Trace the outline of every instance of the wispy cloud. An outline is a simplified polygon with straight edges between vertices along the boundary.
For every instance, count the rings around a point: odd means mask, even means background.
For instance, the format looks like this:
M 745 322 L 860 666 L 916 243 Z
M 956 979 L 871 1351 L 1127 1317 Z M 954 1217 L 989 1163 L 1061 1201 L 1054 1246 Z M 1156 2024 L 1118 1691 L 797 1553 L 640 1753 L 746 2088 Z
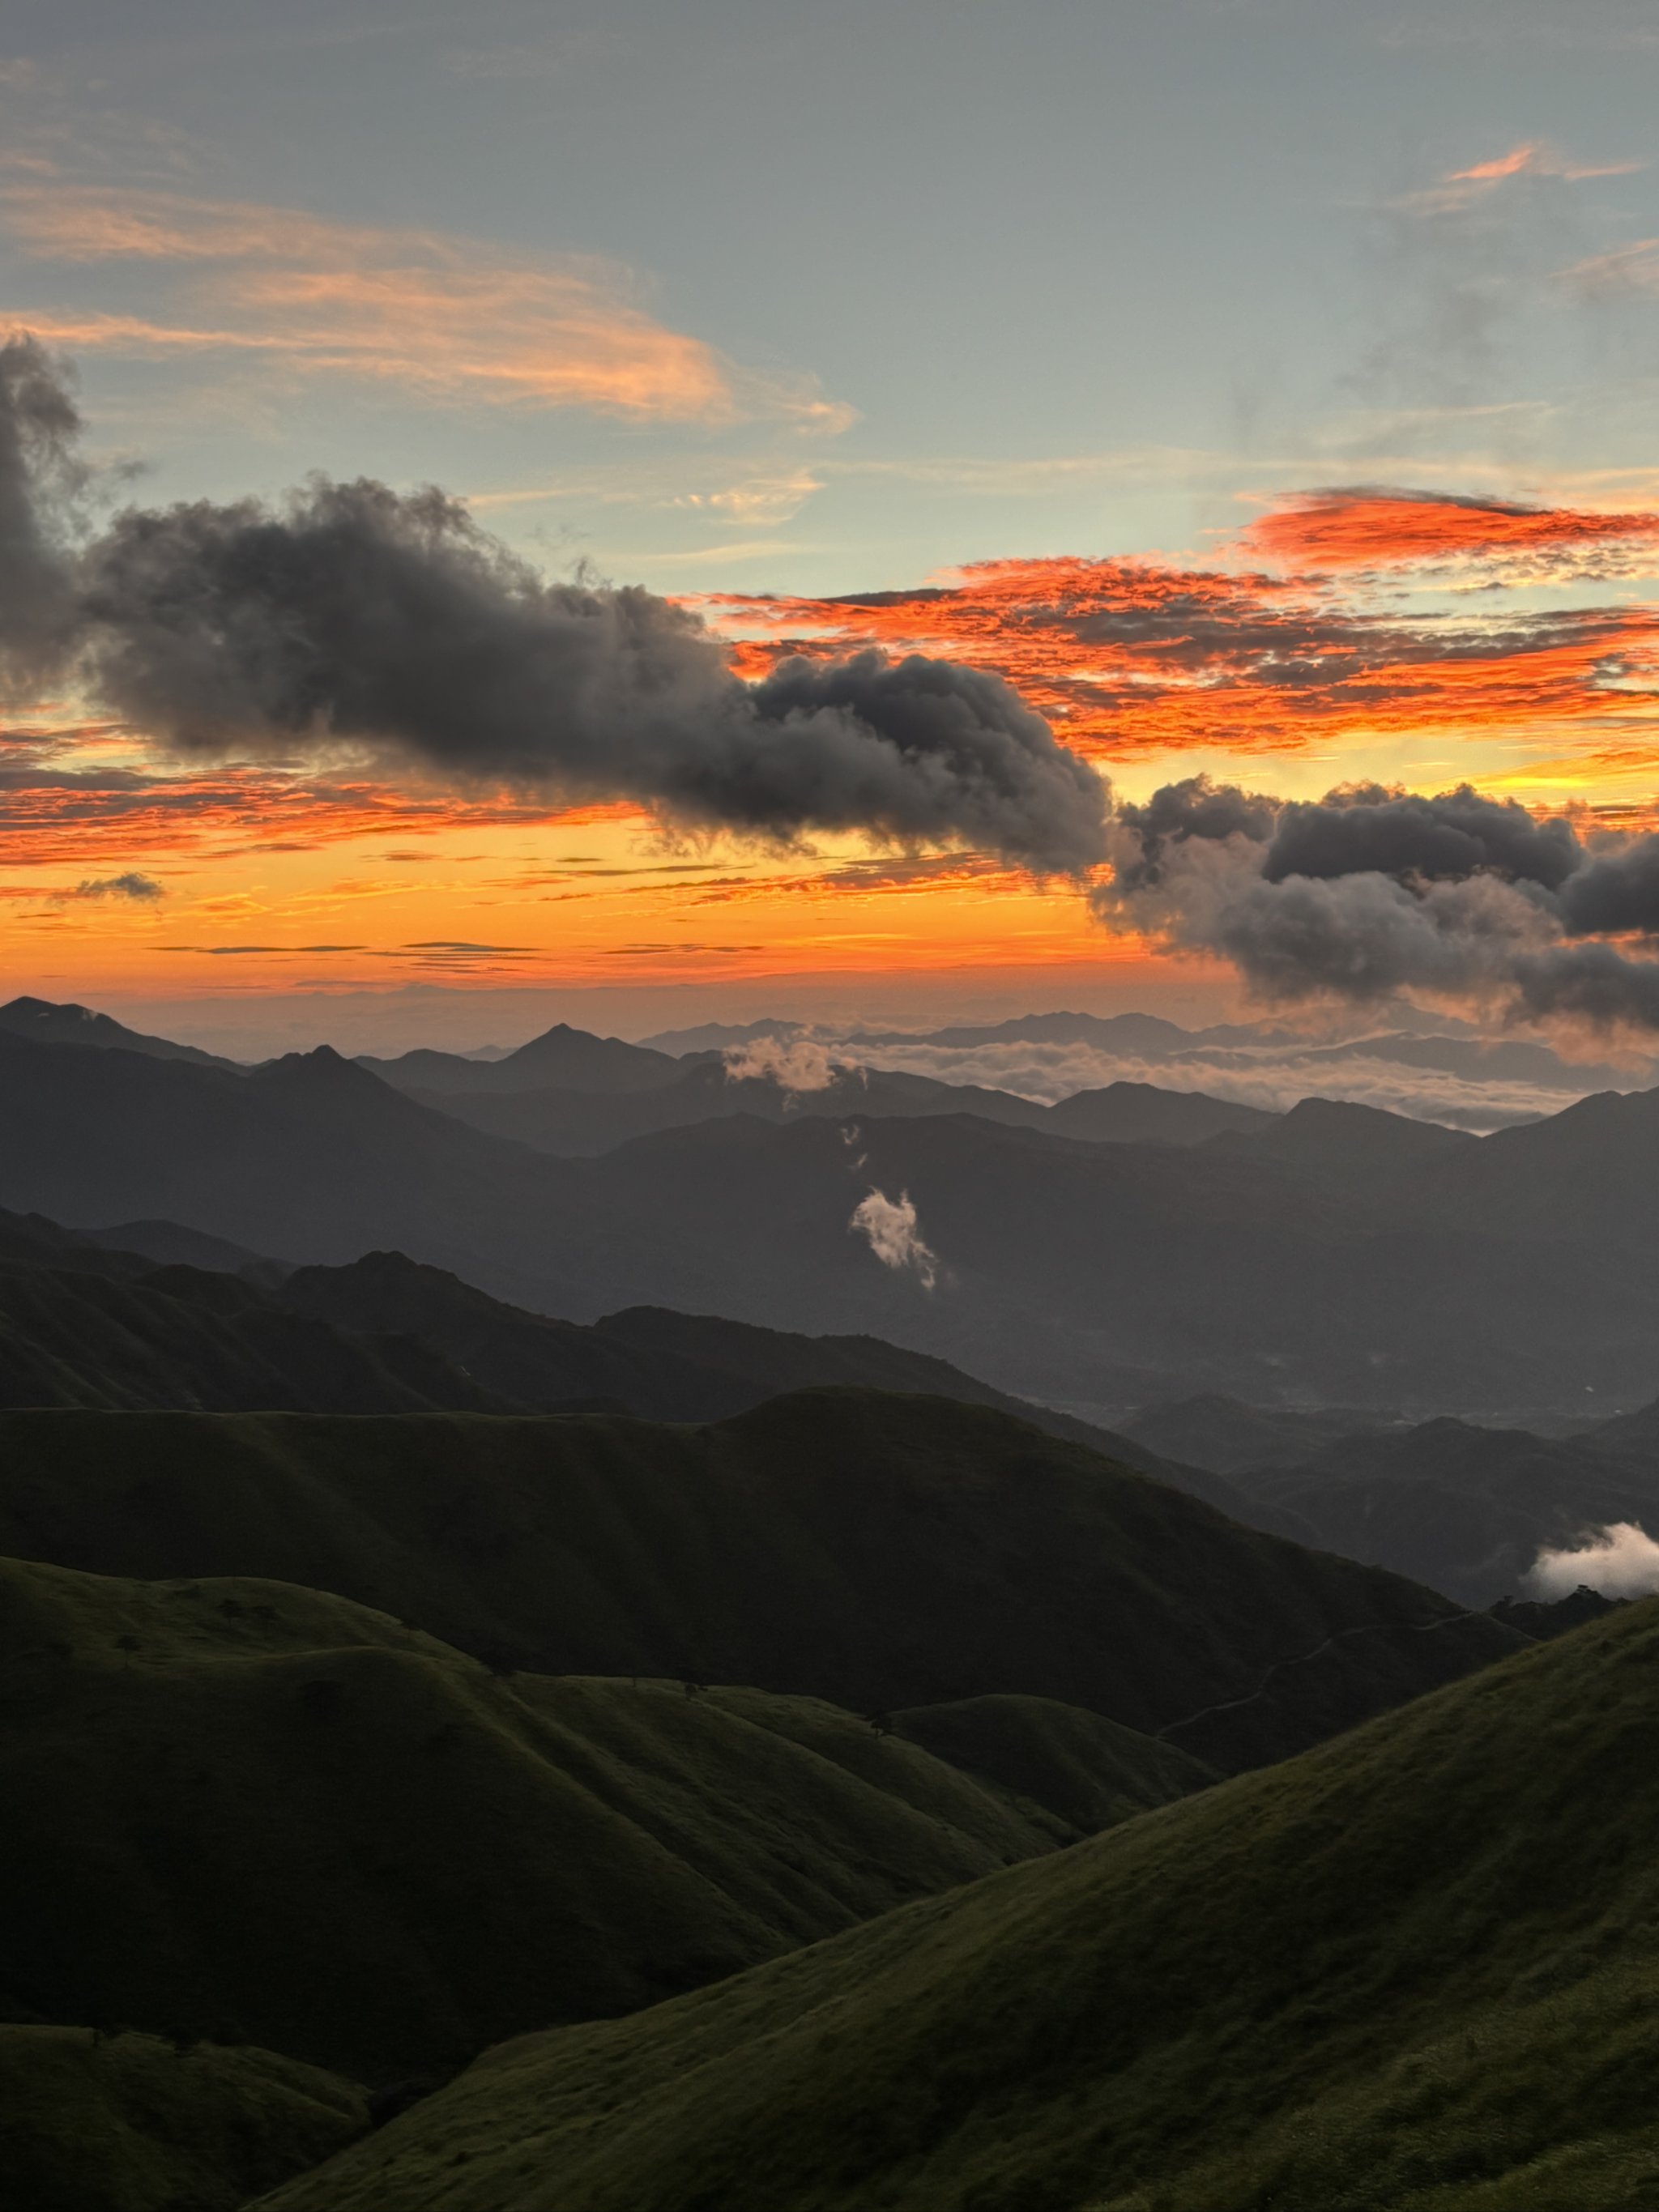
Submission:
M 135 870 L 104 878 L 83 879 L 69 896 L 82 900 L 123 900 L 147 905 L 159 902 L 166 896 L 164 886 L 153 878 Z
M 595 257 L 518 255 L 437 230 L 352 225 L 281 207 L 200 200 L 170 192 L 116 193 L 33 181 L 0 193 L 0 218 L 35 259 L 70 270 L 136 262 L 170 272 L 160 304 L 143 309 L 41 303 L 11 317 L 51 343 L 139 356 L 263 356 L 296 371 L 398 384 L 434 398 L 548 408 L 580 407 L 629 418 L 720 424 L 769 416 L 811 430 L 836 431 L 851 418 L 809 380 L 752 373 L 653 314 L 630 271 Z
M 1515 145 L 1504 153 L 1443 174 L 1434 185 L 1407 195 L 1395 204 L 1407 211 L 1429 216 L 1462 211 L 1492 192 L 1520 179 L 1545 179 L 1569 183 L 1636 173 L 1649 166 L 1644 158 L 1592 163 L 1573 161 L 1542 141 L 1528 141 Z
M 1659 292 L 1659 239 L 1646 238 L 1582 260 L 1558 271 L 1559 280 L 1592 298 L 1610 298 L 1624 294 Z

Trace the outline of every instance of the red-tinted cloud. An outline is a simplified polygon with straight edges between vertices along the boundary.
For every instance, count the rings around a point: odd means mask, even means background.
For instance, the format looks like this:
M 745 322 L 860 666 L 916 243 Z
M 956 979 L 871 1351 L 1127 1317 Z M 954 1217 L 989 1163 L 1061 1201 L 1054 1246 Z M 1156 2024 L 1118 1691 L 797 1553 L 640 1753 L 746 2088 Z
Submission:
M 1536 507 L 1486 499 L 1362 487 L 1316 492 L 1289 500 L 1251 526 L 1238 542 L 1248 556 L 1307 574 L 1421 566 L 1475 557 L 1537 556 L 1549 568 L 1563 556 L 1602 555 L 1607 567 L 1624 567 L 1645 556 L 1650 567 L 1659 564 L 1659 514 L 1602 513 Z
M 1659 609 L 1625 605 L 1538 613 L 1407 616 L 1375 611 L 1364 596 L 1307 568 L 1294 575 L 1178 568 L 1146 561 L 1062 559 L 1004 561 L 968 568 L 948 584 L 820 599 L 723 597 L 709 611 L 744 635 L 734 649 L 743 672 L 758 676 L 787 653 L 917 652 L 996 668 L 1082 750 L 1108 759 L 1205 748 L 1249 755 L 1328 749 L 1346 737 L 1434 730 L 1573 744 L 1603 724 L 1643 757 L 1653 750 L 1644 731 L 1632 728 L 1659 684 Z
M 71 865 L 170 854 L 209 860 L 246 854 L 305 851 L 372 836 L 507 825 L 538 826 L 634 817 L 631 805 L 562 809 L 508 796 L 482 799 L 362 780 L 325 781 L 240 765 L 203 774 L 149 774 L 127 768 L 77 768 L 75 736 L 57 739 L 47 767 L 21 749 L 10 749 L 0 733 L 0 793 L 3 793 L 3 828 L 0 830 L 0 867 Z

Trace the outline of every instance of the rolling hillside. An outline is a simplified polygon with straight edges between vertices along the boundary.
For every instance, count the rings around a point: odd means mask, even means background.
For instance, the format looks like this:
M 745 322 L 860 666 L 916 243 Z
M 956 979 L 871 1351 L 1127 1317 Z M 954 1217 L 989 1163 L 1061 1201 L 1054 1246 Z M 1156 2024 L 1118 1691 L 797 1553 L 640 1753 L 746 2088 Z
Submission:
M 1080 1706 L 1229 1768 L 1281 1756 L 1513 1649 L 1511 1633 L 1409 1583 L 1241 1528 L 1196 1500 L 990 1408 L 848 1389 L 785 1395 L 735 1419 L 696 1430 L 603 1417 L 532 1419 L 439 1415 L 373 1418 L 56 1412 L 0 1413 L 0 1554 L 141 1577 L 260 1575 L 356 1599 L 470 1650 L 548 1673 L 669 1675 L 815 1696 L 864 1713 L 1010 1692 Z
M 23 2212 L 234 2212 L 251 2197 L 314 2164 L 366 2130 L 369 2118 L 359 2084 L 249 2046 L 180 2045 L 132 2030 L 109 2036 L 83 2027 L 0 2025 L 0 2169 L 8 2203 Z
M 486 2056 L 447 2090 L 268 2201 L 267 2212 L 1637 2212 L 1659 2195 L 1659 2132 L 1650 2090 L 1659 2053 L 1659 1757 L 1655 1757 L 1659 1604 L 1627 1608 L 1294 1761 L 1139 1820 L 1073 1851 L 1001 1875 L 632 2021 L 524 2039 Z
M 669 1680 L 502 1675 L 381 1614 L 311 1589 L 245 1578 L 143 1583 L 5 1560 L 0 1563 L 0 2018 L 112 2028 L 127 2022 L 184 2040 L 254 2045 L 372 2082 L 459 2063 L 490 2041 L 541 2024 L 625 2012 L 1060 1844 L 1211 1778 L 1178 1752 L 1124 1737 L 1109 1797 L 1083 1804 L 1048 1746 L 1102 1728 L 1092 1716 L 1043 1715 L 983 1749 L 984 1730 L 921 1716 L 890 1733 L 827 1704 Z M 935 1732 L 979 1757 L 977 1774 L 922 1747 Z M 1020 1802 L 985 1769 L 1018 1771 Z M 1048 1771 L 1065 1806 L 1042 1802 Z
M 868 1337 L 813 1337 L 661 1309 L 635 1308 L 584 1327 L 517 1309 L 398 1253 L 370 1253 L 347 1267 L 287 1269 L 263 1261 L 234 1275 L 186 1263 L 153 1267 L 138 1253 L 89 1243 L 40 1218 L 0 1214 L 0 1407 L 92 1407 L 337 1413 L 623 1411 L 655 1420 L 696 1421 L 731 1417 L 787 1390 L 833 1384 L 923 1393 L 994 1406 L 1176 1484 L 1244 1522 L 1302 1540 L 1310 1533 L 1291 1514 L 1250 1498 L 1207 1471 L 1164 1461 L 1145 1447 L 1065 1414 L 1010 1397 L 938 1359 Z M 131 1225 L 153 1253 L 214 1243 L 161 1221 Z
M 176 1266 L 137 1275 L 91 1272 L 76 1252 L 64 1255 L 76 1263 L 64 1267 L 0 1262 L 0 1406 L 173 1407 L 383 1413 L 483 1408 L 488 1394 L 441 1356 L 406 1337 L 351 1335 L 290 1310 L 237 1277 Z

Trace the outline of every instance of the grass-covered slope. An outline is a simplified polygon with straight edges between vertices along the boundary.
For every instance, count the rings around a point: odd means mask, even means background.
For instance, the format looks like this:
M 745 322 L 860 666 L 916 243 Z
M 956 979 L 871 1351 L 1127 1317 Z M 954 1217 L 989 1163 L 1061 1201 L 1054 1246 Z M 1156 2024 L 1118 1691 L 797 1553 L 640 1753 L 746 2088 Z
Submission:
M 1215 1775 L 1174 1745 L 1135 1732 L 1090 1711 L 1039 1698 L 988 1694 L 952 1703 L 914 1708 L 892 1717 L 896 1733 L 960 1769 L 979 1775 L 1030 1806 L 1038 1817 L 1053 1816 L 1068 1843 L 1206 1786 Z
M 1243 1778 L 1054 1857 L 999 1875 L 634 2020 L 523 2039 L 487 2056 L 432 2102 L 269 2199 L 269 2212 L 1637 2212 L 1659 2197 L 1659 1604 L 1646 1603 L 1513 1660 L 1279 1768 Z
M 0 1578 L 0 2019 L 143 2027 L 169 2034 L 250 2042 L 373 2081 L 465 2059 L 507 2033 L 638 2007 L 1069 1839 L 1079 1830 L 834 1707 L 742 1689 L 689 1692 L 678 1681 L 502 1677 L 385 1615 L 314 1591 L 244 1579 L 156 1585 L 3 1560 Z
M 584 1326 L 517 1308 L 398 1252 L 372 1251 L 347 1265 L 286 1269 L 167 1221 L 130 1224 L 94 1244 L 42 1217 L 0 1213 L 0 1407 L 72 1406 L 338 1413 L 617 1411 L 666 1421 L 728 1419 L 787 1390 L 835 1385 L 924 1393 L 994 1406 L 1172 1481 L 1245 1522 L 1306 1540 L 1294 1517 L 1255 1502 L 1212 1474 L 1164 1462 L 1146 1449 L 1061 1413 L 1012 1399 L 942 1360 L 868 1336 L 813 1336 L 661 1308 L 635 1307 Z
M 696 1422 L 726 1419 L 788 1391 L 836 1386 L 926 1395 L 992 1406 L 1174 1483 L 1248 1523 L 1306 1540 L 1307 1530 L 1200 1468 L 1179 1465 L 1133 1442 L 1054 1410 L 1017 1400 L 940 1359 L 869 1335 L 811 1335 L 662 1307 L 632 1307 L 582 1325 L 525 1310 L 489 1297 L 447 1271 L 415 1262 L 401 1253 L 370 1252 L 347 1267 L 298 1268 L 270 1296 L 270 1303 L 384 1348 L 388 1340 L 415 1340 L 433 1352 L 433 1401 L 459 1408 L 465 1401 L 443 1389 L 468 1380 L 496 1402 L 477 1409 L 507 1412 L 625 1411 L 648 1419 Z M 282 1404 L 300 1411 L 374 1410 L 247 1397 L 246 1407 Z
M 1398 1578 L 1244 1529 L 1195 1500 L 988 1408 L 857 1390 L 786 1395 L 736 1419 L 694 1430 L 599 1416 L 547 1419 L 15 1413 L 0 1416 L 0 1553 L 130 1576 L 261 1574 L 372 1604 L 468 1649 L 549 1673 L 676 1675 L 811 1695 L 864 1712 L 1012 1692 L 1081 1706 L 1229 1768 L 1284 1755 L 1515 1648 L 1514 1633 Z
M 178 1406 L 228 1410 L 247 1407 L 347 1413 L 393 1413 L 487 1407 L 486 1395 L 447 1360 L 405 1338 L 356 1336 L 283 1307 L 256 1287 L 231 1275 L 173 1265 L 136 1278 L 89 1270 L 77 1258 L 69 1266 L 0 1264 L 0 1406 L 135 1407 Z
M 183 2047 L 134 2032 L 112 2036 L 81 2027 L 0 2025 L 0 2178 L 6 2203 L 19 2212 L 234 2212 L 250 2197 L 326 2157 L 368 2128 L 364 2097 L 358 2086 L 310 2066 L 253 2048 Z

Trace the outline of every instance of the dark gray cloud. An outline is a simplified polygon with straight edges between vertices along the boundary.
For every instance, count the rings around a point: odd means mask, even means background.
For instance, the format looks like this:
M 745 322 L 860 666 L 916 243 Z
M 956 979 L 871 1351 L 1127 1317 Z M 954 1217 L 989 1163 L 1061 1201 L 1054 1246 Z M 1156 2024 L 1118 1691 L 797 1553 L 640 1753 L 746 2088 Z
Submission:
M 1139 849 L 1122 853 L 1116 863 L 1116 881 L 1121 889 L 1130 893 L 1158 882 L 1166 849 L 1194 839 L 1220 842 L 1235 836 L 1261 844 L 1273 836 L 1281 805 L 1276 799 L 1247 793 L 1237 786 L 1216 784 L 1202 775 L 1159 787 L 1144 805 L 1122 804 L 1117 810 L 1117 822 Z
M 80 899 L 100 900 L 106 898 L 124 899 L 142 903 L 154 903 L 166 896 L 164 886 L 154 878 L 135 870 L 105 878 L 83 879 L 76 887 L 73 895 Z
M 1559 908 L 1568 933 L 1577 936 L 1638 932 L 1659 935 L 1659 836 L 1649 836 L 1633 839 L 1623 847 L 1595 854 L 1562 885 Z
M 790 661 L 753 686 L 732 674 L 725 649 L 696 617 L 640 588 L 547 583 L 436 489 L 404 496 L 375 482 L 315 482 L 280 505 L 198 503 L 123 513 L 65 568 L 52 549 L 52 496 L 72 453 L 75 413 L 44 355 L 26 344 L 0 396 L 0 467 L 10 453 L 15 561 L 46 613 L 29 621 L 103 706 L 184 754 L 296 759 L 340 750 L 383 756 L 451 781 L 530 787 L 569 799 L 633 798 L 677 825 L 787 842 L 812 832 L 862 832 L 895 845 L 967 844 L 1040 872 L 1076 872 L 1104 856 L 1108 789 L 995 675 L 921 657 Z M 53 594 L 65 573 L 72 578 L 71 624 Z M 13 654 L 41 653 L 21 632 Z
M 1500 987 L 1514 957 L 1549 927 L 1536 905 L 1492 877 L 1417 891 L 1376 871 L 1338 878 L 1293 878 L 1276 883 L 1259 875 L 1219 902 L 1210 932 L 1211 943 L 1235 963 L 1261 997 L 1281 1002 L 1323 996 L 1358 1002 L 1378 1001 L 1413 988 L 1451 997 L 1483 996 Z
M 1267 881 L 1278 883 L 1293 876 L 1329 879 L 1370 871 L 1402 880 L 1457 881 L 1486 870 L 1557 890 L 1582 862 L 1583 850 L 1570 823 L 1559 817 L 1540 823 L 1517 802 L 1486 799 L 1466 784 L 1431 798 L 1364 785 L 1334 792 L 1317 803 L 1289 802 L 1279 812 L 1262 872 Z
M 1542 1021 L 1568 1019 L 1596 1029 L 1635 1029 L 1659 1030 L 1659 961 L 1632 960 L 1613 946 L 1596 941 L 1555 947 L 1516 959 L 1511 975 L 1520 1010 L 1532 1018 Z
M 1601 933 L 1659 931 L 1659 837 L 1587 851 L 1565 820 L 1538 821 L 1516 804 L 1488 800 L 1467 787 L 1429 797 L 1364 785 L 1333 792 L 1319 802 L 1288 802 L 1196 779 L 1161 789 L 1145 806 L 1118 810 L 1113 880 L 1093 894 L 1100 912 L 1146 928 L 1175 949 L 1224 957 L 1260 999 L 1277 1004 L 1330 1000 L 1372 1005 L 1411 992 L 1495 1010 L 1515 1018 L 1610 1029 L 1659 1029 L 1659 965 L 1589 939 Z

